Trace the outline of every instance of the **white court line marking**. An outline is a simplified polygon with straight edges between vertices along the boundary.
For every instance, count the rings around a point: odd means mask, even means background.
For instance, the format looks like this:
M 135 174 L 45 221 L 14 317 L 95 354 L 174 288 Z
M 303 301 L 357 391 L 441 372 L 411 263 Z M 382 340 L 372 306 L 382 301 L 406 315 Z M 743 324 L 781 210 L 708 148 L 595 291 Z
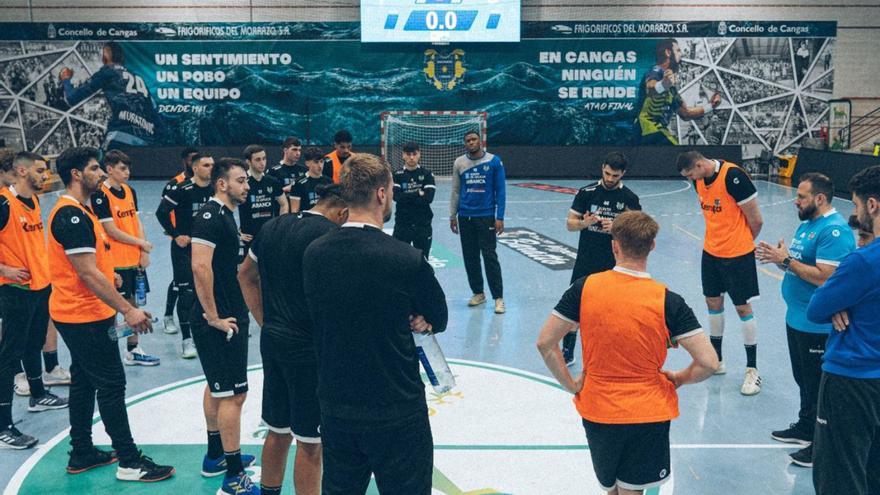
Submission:
M 783 188 L 787 190 L 796 191 L 796 187 L 788 186 L 774 182 L 763 179 L 761 179 L 763 182 Z M 835 199 L 845 201 L 852 204 L 852 200 L 844 198 L 836 196 L 835 195 Z

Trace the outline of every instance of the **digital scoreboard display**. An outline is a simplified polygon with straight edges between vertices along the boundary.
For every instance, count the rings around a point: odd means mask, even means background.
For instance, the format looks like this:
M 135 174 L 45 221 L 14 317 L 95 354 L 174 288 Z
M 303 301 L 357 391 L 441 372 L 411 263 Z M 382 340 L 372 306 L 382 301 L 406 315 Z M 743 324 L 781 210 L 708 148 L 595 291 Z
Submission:
M 520 42 L 520 18 L 521 0 L 362 0 L 360 4 L 361 18 L 361 41 L 386 43 L 405 42 L 445 43 L 456 42 Z

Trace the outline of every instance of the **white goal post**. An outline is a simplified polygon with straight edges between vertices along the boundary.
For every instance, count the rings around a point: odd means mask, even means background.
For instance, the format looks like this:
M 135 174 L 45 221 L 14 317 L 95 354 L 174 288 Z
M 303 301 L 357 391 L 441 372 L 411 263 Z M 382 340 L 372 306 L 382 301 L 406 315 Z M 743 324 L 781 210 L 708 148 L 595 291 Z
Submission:
M 451 176 L 454 160 L 465 153 L 464 134 L 473 130 L 480 134 L 483 147 L 487 145 L 487 113 L 476 111 L 387 111 L 380 114 L 381 150 L 383 158 L 396 170 L 404 167 L 402 153 L 404 144 L 411 141 L 419 145 L 421 153 L 420 166 L 429 169 L 438 177 Z

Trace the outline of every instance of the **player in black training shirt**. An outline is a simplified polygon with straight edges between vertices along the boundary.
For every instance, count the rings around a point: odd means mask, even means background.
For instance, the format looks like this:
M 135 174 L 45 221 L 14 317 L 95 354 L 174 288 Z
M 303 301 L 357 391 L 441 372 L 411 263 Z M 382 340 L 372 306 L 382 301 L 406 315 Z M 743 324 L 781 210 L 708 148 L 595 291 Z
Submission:
M 291 212 L 298 212 L 308 210 L 318 203 L 318 196 L 315 191 L 318 186 L 333 183 L 333 180 L 323 174 L 324 160 L 324 156 L 320 149 L 315 147 L 311 147 L 305 150 L 304 158 L 308 171 L 306 176 L 295 184 L 292 189 L 290 194 L 291 206 Z
M 282 144 L 282 158 L 278 165 L 272 167 L 267 173 L 282 182 L 285 194 L 289 194 L 293 184 L 304 177 L 308 169 L 298 163 L 302 152 L 302 144 L 298 137 L 287 137 Z
M 239 212 L 241 239 L 243 243 L 242 258 L 247 252 L 250 244 L 263 225 L 273 218 L 288 212 L 289 204 L 282 190 L 282 183 L 275 178 L 265 174 L 267 159 L 266 149 L 259 145 L 248 145 L 243 152 L 248 168 L 248 175 L 249 193 L 245 202 L 240 205 Z
M 315 207 L 298 215 L 286 215 L 268 222 L 256 237 L 239 273 L 243 293 L 254 318 L 263 329 L 260 344 L 263 366 L 263 393 L 262 418 L 269 430 L 262 452 L 262 492 L 268 494 L 280 493 L 292 437 L 297 440 L 294 480 L 297 493 L 320 493 L 321 470 L 320 409 L 317 397 L 317 367 L 311 323 L 303 287 L 302 261 L 305 250 L 313 241 L 343 224 L 347 218 L 347 205 L 341 198 L 338 185 L 318 186 L 319 201 Z
M 395 171 L 393 175 L 394 185 L 394 194 L 393 199 L 397 204 L 393 237 L 409 243 L 421 251 L 425 257 L 429 257 L 432 240 L 432 233 L 431 222 L 433 215 L 430 205 L 433 201 L 436 190 L 434 176 L 430 170 L 424 169 L 419 166 L 420 152 L 418 144 L 414 142 L 409 142 L 403 145 L 403 157 L 405 165 L 403 169 Z
M 412 332 L 443 332 L 448 319 L 446 299 L 430 265 L 418 250 L 384 233 L 381 225 L 391 217 L 393 186 L 391 170 L 381 159 L 368 154 L 354 154 L 342 171 L 340 184 L 343 196 L 349 206 L 349 220 L 341 228 L 318 239 L 307 248 L 303 258 L 304 288 L 312 321 L 318 369 L 324 472 L 322 482 L 322 494 L 329 495 L 364 493 L 374 472 L 379 492 L 412 495 L 429 495 L 431 491 L 433 448 L 424 385 L 419 373 L 419 365 Z
M 242 456 L 240 449 L 240 432 L 241 410 L 247 394 L 248 312 L 237 278 L 240 246 L 238 229 L 233 211 L 246 200 L 249 189 L 245 162 L 232 158 L 220 158 L 212 169 L 211 178 L 214 194 L 195 216 L 192 231 L 192 262 L 197 298 L 192 309 L 192 331 L 207 382 L 203 402 L 209 440 L 219 431 L 221 443 L 209 441 L 208 450 L 203 460 L 203 472 L 221 472 L 224 459 L 226 473 L 219 493 L 242 495 L 259 494 L 259 488 L 254 485 L 243 469 L 254 461 L 254 456 Z
M 211 185 L 211 173 L 214 163 L 213 157 L 196 153 L 192 158 L 193 176 L 178 185 L 174 185 L 164 194 L 156 213 L 157 219 L 167 234 L 172 237 L 172 246 L 171 257 L 173 276 L 179 291 L 179 299 L 177 308 L 182 338 L 182 357 L 189 359 L 196 358 L 196 348 L 192 338 L 190 326 L 190 313 L 195 299 L 191 263 L 191 238 L 193 218 L 199 210 L 209 199 L 213 193 Z
M 172 276 L 172 280 L 169 284 L 166 295 L 166 307 L 164 315 L 164 330 L 166 334 L 173 334 L 179 331 L 177 325 L 174 320 L 173 313 L 177 303 L 179 292 L 176 282 Z M 185 147 L 180 156 L 183 167 L 182 172 L 168 181 L 163 189 L 163 196 L 167 194 L 173 187 L 192 177 L 192 157 L 198 153 L 198 150 L 192 147 Z M 172 240 L 171 245 L 173 250 L 174 241 Z
M 571 279 L 572 283 L 579 278 L 611 269 L 616 265 L 611 246 L 611 226 L 615 217 L 628 210 L 641 210 L 638 196 L 623 184 L 622 178 L 625 174 L 628 163 L 625 156 L 618 152 L 611 152 L 606 156 L 601 168 L 602 179 L 579 190 L 573 202 L 566 221 L 566 226 L 569 231 L 579 231 L 578 253 Z M 563 353 L 567 365 L 571 366 L 575 360 L 574 354 L 576 339 L 576 330 L 563 338 Z

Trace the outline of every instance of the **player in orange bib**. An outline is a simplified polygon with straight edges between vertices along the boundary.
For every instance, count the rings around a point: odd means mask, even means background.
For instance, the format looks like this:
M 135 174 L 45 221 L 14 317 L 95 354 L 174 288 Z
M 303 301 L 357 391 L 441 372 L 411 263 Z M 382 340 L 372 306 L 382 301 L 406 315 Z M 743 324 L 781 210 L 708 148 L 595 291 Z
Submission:
M 105 155 L 103 161 L 107 176 L 100 188 L 91 198 L 93 209 L 110 239 L 111 249 L 115 272 L 122 279 L 122 285 L 118 290 L 129 303 L 137 308 L 136 289 L 138 273 L 143 273 L 149 264 L 149 254 L 153 246 L 145 238 L 143 226 L 139 216 L 137 193 L 128 184 L 131 160 L 126 154 L 118 150 L 110 150 Z M 133 334 L 127 338 L 127 350 L 122 358 L 125 365 L 155 366 L 160 364 L 160 359 L 145 352 L 139 344 L 138 334 Z
M 708 159 L 695 150 L 678 155 L 677 167 L 681 175 L 694 182 L 706 225 L 701 267 L 702 286 L 709 313 L 710 339 L 720 361 L 722 360 L 722 341 L 724 329 L 724 292 L 728 293 L 741 321 L 747 361 L 745 375 L 741 390 L 742 395 L 756 395 L 761 391 L 761 380 L 756 364 L 757 342 L 757 325 L 750 302 L 759 297 L 759 290 L 755 254 L 755 241 L 763 225 L 757 199 L 757 190 L 746 172 L 737 165 L 721 160 Z M 716 374 L 726 373 L 723 361 Z
M 718 366 L 717 358 L 692 310 L 680 296 L 653 279 L 646 271 L 648 255 L 654 247 L 659 226 L 650 216 L 640 211 L 628 211 L 618 215 L 611 228 L 612 249 L 617 263 L 613 269 L 579 278 L 567 290 L 542 328 L 537 345 L 546 365 L 560 384 L 574 395 L 574 403 L 583 420 L 594 470 L 600 484 L 610 495 L 642 494 L 645 490 L 665 483 L 671 475 L 669 433 L 671 420 L 679 416 L 677 389 L 681 385 L 699 382 L 709 377 Z M 558 342 L 580 324 L 584 371 L 576 378 L 572 377 L 564 361 Z M 694 358 L 687 368 L 676 372 L 663 369 L 669 347 L 680 345 Z
M 98 161 L 99 152 L 96 148 L 74 147 L 64 151 L 57 160 L 57 170 L 66 188 L 49 216 L 48 260 L 53 288 L 49 303 L 50 316 L 70 351 L 72 379 L 70 390 L 71 449 L 66 472 L 75 474 L 119 461 L 115 478 L 125 481 L 153 482 L 170 478 L 175 472 L 173 467 L 158 465 L 138 449 L 132 438 L 125 402 L 126 379 L 121 360 L 114 326 L 116 314 L 122 313 L 125 323 L 136 333 L 152 331 L 150 314 L 131 305 L 116 290 L 110 239 L 90 206 L 90 199 L 106 177 Z M 92 427 L 96 398 L 106 432 L 112 440 L 113 452 L 98 449 L 93 445 Z
M 333 180 L 333 183 L 340 183 L 340 173 L 342 164 L 352 155 L 352 145 L 353 139 L 351 133 L 346 130 L 339 130 L 334 136 L 334 151 L 325 156 L 323 174 Z
M 11 412 L 14 376 L 22 362 L 26 371 L 30 394 L 28 410 L 32 412 L 66 408 L 69 401 L 47 391 L 42 380 L 41 350 L 44 344 L 49 316 L 48 303 L 51 290 L 44 229 L 39 199 L 37 193 L 48 178 L 47 162 L 42 156 L 28 152 L 21 152 L 15 155 L 12 169 L 16 178 L 15 184 L 0 192 L 0 284 L 0 316 L 3 320 L 0 335 L 0 447 L 19 449 L 31 447 L 37 443 L 36 439 L 20 432 L 13 426 Z

